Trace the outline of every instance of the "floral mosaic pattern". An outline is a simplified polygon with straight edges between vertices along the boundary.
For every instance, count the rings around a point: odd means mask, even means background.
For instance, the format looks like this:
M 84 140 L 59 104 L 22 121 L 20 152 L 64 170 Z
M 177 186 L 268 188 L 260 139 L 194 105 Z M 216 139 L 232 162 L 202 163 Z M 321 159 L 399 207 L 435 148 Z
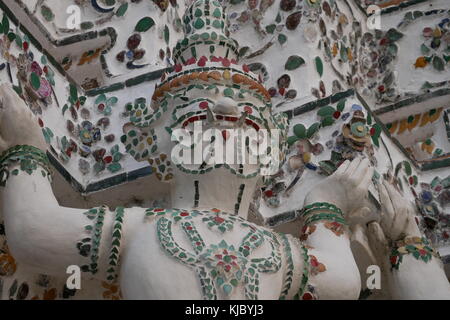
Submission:
M 433 256 L 438 256 L 430 246 L 428 241 L 424 238 L 419 238 L 407 238 L 403 241 L 397 242 L 395 247 L 392 250 L 390 255 L 391 269 L 399 270 L 400 265 L 403 260 L 403 256 L 407 254 L 411 254 L 415 259 L 420 260 L 426 263 L 430 261 Z
M 237 216 L 233 216 L 219 210 L 207 211 L 187 211 L 175 209 L 156 209 L 147 209 L 146 216 L 150 219 L 157 218 L 158 237 L 164 249 L 171 256 L 196 270 L 202 285 L 203 294 L 205 299 L 217 299 L 218 290 L 226 296 L 230 295 L 236 288 L 244 286 L 246 298 L 253 300 L 257 299 L 259 290 L 259 273 L 276 273 L 281 267 L 282 246 L 287 259 L 284 284 L 280 299 L 285 299 L 295 285 L 298 289 L 297 300 L 303 295 L 309 277 L 309 262 L 306 248 L 300 245 L 301 249 L 301 255 L 305 257 L 305 265 L 300 285 L 293 284 L 293 274 L 294 266 L 292 258 L 292 249 L 298 246 L 291 243 L 285 235 L 276 235 L 268 231 L 254 226 Z M 225 240 L 217 244 L 207 245 L 195 226 L 199 223 L 205 223 L 212 231 L 223 234 L 239 228 L 245 228 L 250 230 L 238 247 L 228 244 Z M 182 229 L 191 243 L 193 252 L 187 248 L 180 247 L 173 238 L 173 229 L 178 227 Z M 268 258 L 251 258 L 252 252 L 264 245 L 269 245 L 272 253 Z M 278 238 L 282 237 L 282 244 Z M 201 216 L 201 220 L 195 219 Z
M 450 18 L 445 18 L 437 25 L 433 27 L 427 27 L 423 29 L 422 34 L 425 41 L 420 47 L 422 56 L 418 57 L 414 65 L 417 68 L 424 68 L 431 64 L 435 70 L 440 72 L 444 71 L 447 65 L 450 61 Z
M 359 71 L 361 75 L 361 85 L 364 85 L 363 92 L 366 96 L 374 96 L 378 102 L 384 102 L 395 101 L 398 97 L 396 86 L 396 78 L 394 72 L 395 63 L 398 53 L 398 41 L 403 38 L 403 33 L 395 29 L 391 29 L 385 32 L 366 33 L 362 36 L 360 50 L 359 48 L 360 64 Z
M 449 177 L 444 178 L 436 177 L 429 183 L 420 182 L 420 192 L 416 193 L 416 203 L 421 214 L 419 224 L 427 237 L 428 237 L 435 247 L 447 245 L 450 241 L 450 222 L 449 215 L 446 210 L 446 206 L 450 203 L 450 193 L 447 187 L 450 185 L 450 181 Z
M 30 47 L 30 41 L 27 35 L 23 35 L 19 30 L 12 31 L 13 27 L 5 13 L 0 24 L 0 29 L 2 36 L 0 43 L 0 51 L 3 57 L 5 57 L 9 65 L 15 65 L 17 68 L 17 74 L 16 75 L 19 85 L 14 87 L 17 93 L 22 96 L 29 106 L 31 110 L 35 113 L 41 114 L 43 109 L 52 104 L 53 98 L 53 87 L 55 83 L 54 77 L 55 73 L 49 64 L 47 58 L 43 55 L 39 62 L 35 57 L 33 52 Z M 8 53 L 13 50 L 17 50 L 19 54 L 13 55 Z
M 72 118 L 66 120 L 66 128 L 72 137 L 66 137 L 58 138 L 58 144 L 61 151 L 60 158 L 63 162 L 67 162 L 72 158 L 72 154 L 78 152 L 80 156 L 79 161 L 79 170 L 85 175 L 91 172 L 98 174 L 102 172 L 106 169 L 111 173 L 115 173 L 122 169 L 120 162 L 124 156 L 119 150 L 119 145 L 113 145 L 108 155 L 105 147 L 95 147 L 102 141 L 107 144 L 112 144 L 116 139 L 113 133 L 107 133 L 110 129 L 110 117 L 118 100 L 116 97 L 108 97 L 104 94 L 97 96 L 92 107 L 86 105 L 86 96 L 79 96 L 77 88 L 71 84 L 68 102 L 62 109 L 63 116 L 68 109 Z M 96 162 L 91 166 L 92 159 Z
M 39 170 L 43 177 L 47 177 L 51 181 L 50 166 L 46 154 L 34 147 L 22 145 L 18 145 L 6 151 L 0 155 L 0 187 L 5 187 L 7 181 L 10 176 L 17 176 L 20 172 L 25 172 L 30 175 Z M 12 170 L 9 168 L 16 164 L 19 164 L 18 168 Z
M 146 53 L 144 49 L 139 49 L 142 39 L 141 33 L 145 32 L 152 28 L 155 24 L 154 20 L 150 17 L 144 17 L 139 21 L 135 27 L 135 33 L 128 38 L 127 43 L 127 50 L 119 52 L 116 57 L 117 61 L 124 63 L 126 59 L 128 61 L 126 65 L 128 69 L 137 69 L 145 67 L 147 65 L 137 64 L 135 62 L 140 60 L 144 57 Z
M 369 158 L 372 164 L 376 166 L 375 147 L 379 148 L 382 126 L 372 118 L 371 112 L 366 114 L 363 107 L 358 104 L 350 105 L 345 98 L 332 105 L 323 106 L 317 110 L 317 121 L 308 127 L 300 123 L 295 124 L 292 129 L 293 135 L 288 138 L 287 161 L 279 172 L 275 175 L 265 178 L 265 184 L 262 190 L 262 197 L 268 207 L 275 208 L 279 206 L 282 197 L 288 197 L 300 180 L 306 169 L 328 176 L 335 172 L 340 165 L 346 160 L 353 160 L 358 154 L 363 154 Z M 340 125 L 342 129 L 333 131 L 331 138 L 324 145 L 320 142 L 312 143 L 324 128 L 337 126 Z M 325 149 L 331 150 L 331 156 L 329 160 L 315 160 L 320 158 Z M 380 177 L 376 172 L 374 177 Z
M 110 213 L 105 206 L 97 208 L 93 208 L 83 214 L 94 223 L 85 226 L 85 232 L 87 236 L 79 241 L 76 245 L 80 255 L 89 259 L 91 263 L 81 266 L 82 272 L 88 272 L 94 275 L 100 270 L 98 264 L 100 256 L 99 250 L 102 239 L 103 228 L 105 216 Z M 117 207 L 112 225 L 110 251 L 108 257 L 108 263 L 106 271 L 107 277 L 102 283 L 102 287 L 105 289 L 102 297 L 106 299 L 117 300 L 121 299 L 121 293 L 118 283 L 122 233 L 123 220 L 125 211 L 123 207 Z
M 172 210 L 171 215 L 176 226 L 177 221 L 182 221 L 181 226 L 190 240 L 194 249 L 193 253 L 179 246 L 172 237 L 172 221 L 162 216 L 157 222 L 159 239 L 164 249 L 179 261 L 196 269 L 203 285 L 203 292 L 205 299 L 217 299 L 213 283 L 228 297 L 239 284 L 245 285 L 245 294 L 248 299 L 257 299 L 259 288 L 259 272 L 277 272 L 281 266 L 280 244 L 274 235 L 264 230 L 257 229 L 240 218 L 236 217 L 229 217 L 225 214 L 221 217 L 233 223 L 238 223 L 243 227 L 249 228 L 249 233 L 242 241 L 238 249 L 224 241 L 206 246 L 193 221 L 194 217 L 203 215 L 204 212 L 195 211 L 187 212 Z M 267 241 L 273 250 L 271 256 L 266 258 L 250 259 L 250 253 Z

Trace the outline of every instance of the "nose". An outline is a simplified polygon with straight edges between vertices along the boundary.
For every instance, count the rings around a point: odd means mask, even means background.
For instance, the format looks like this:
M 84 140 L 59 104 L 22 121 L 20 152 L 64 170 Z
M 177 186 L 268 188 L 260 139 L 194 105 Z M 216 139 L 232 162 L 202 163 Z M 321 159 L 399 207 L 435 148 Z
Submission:
M 217 101 L 213 108 L 213 112 L 216 114 L 231 115 L 239 115 L 238 105 L 237 104 L 233 99 L 226 97 L 223 98 Z

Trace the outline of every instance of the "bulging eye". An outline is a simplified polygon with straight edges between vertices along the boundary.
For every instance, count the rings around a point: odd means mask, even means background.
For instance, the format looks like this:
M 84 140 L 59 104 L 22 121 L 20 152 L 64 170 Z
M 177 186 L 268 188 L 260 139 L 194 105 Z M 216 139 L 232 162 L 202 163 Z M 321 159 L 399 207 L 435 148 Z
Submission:
M 245 106 L 243 109 L 245 113 L 250 114 L 254 113 L 253 112 L 253 108 L 249 106 Z
M 205 110 L 209 108 L 209 103 L 206 101 L 204 101 L 200 103 L 199 106 L 200 109 Z

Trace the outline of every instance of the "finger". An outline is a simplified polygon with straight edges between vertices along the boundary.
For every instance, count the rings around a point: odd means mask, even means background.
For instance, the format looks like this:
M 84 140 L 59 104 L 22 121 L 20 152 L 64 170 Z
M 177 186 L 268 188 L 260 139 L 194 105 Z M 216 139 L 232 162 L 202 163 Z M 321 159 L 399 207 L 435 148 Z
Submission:
M 346 170 L 350 164 L 350 161 L 349 160 L 345 160 L 338 168 L 335 173 L 337 175 L 342 175 Z
M 373 177 L 374 171 L 375 170 L 374 167 L 369 166 L 367 170 L 361 180 L 360 185 L 365 186 L 369 186 Z
M 360 224 L 356 224 L 350 227 L 351 233 L 350 241 L 352 242 L 357 241 L 362 241 L 359 239 L 363 239 L 364 237 L 364 233 L 363 226 Z
M 387 184 L 387 189 L 390 200 L 391 198 L 391 202 L 393 205 L 394 211 L 395 211 L 399 210 L 402 203 L 404 203 L 404 201 L 406 201 L 402 196 L 395 188 L 393 185 L 389 184 Z
M 347 218 L 349 219 L 347 220 L 363 219 L 367 219 L 371 213 L 371 210 L 367 207 L 364 207 L 360 208 L 351 212 L 350 213 Z
M 358 166 L 355 170 L 352 177 L 358 181 L 362 180 L 362 179 L 366 173 L 369 168 L 369 164 L 370 164 L 369 160 L 366 158 L 365 158 L 361 160 Z
M 355 170 L 359 165 L 361 161 L 361 157 L 360 159 L 359 157 L 352 160 L 352 161 L 346 170 L 344 174 L 350 176 L 352 176 Z
M 387 214 L 392 220 L 394 213 L 394 209 L 392 205 L 392 202 L 389 196 L 386 186 L 385 186 L 387 182 L 383 180 L 383 184 L 379 184 L 380 197 L 381 203 L 383 209 L 383 213 Z
M 405 208 L 401 208 L 395 215 L 391 225 L 391 230 L 392 230 L 396 231 L 392 233 L 393 238 L 395 238 L 391 240 L 396 240 L 401 234 L 403 232 L 406 230 L 408 222 L 408 218 L 407 209 Z
M 410 215 L 414 217 L 415 215 L 416 217 L 417 211 L 417 206 L 414 202 L 410 202 L 409 200 L 408 205 L 408 207 Z
M 405 233 L 408 228 L 408 226 L 410 222 L 410 218 L 408 209 L 406 208 L 405 207 L 405 212 L 402 218 L 402 227 L 401 231 Z
M 379 223 L 377 222 L 372 222 L 367 225 L 368 231 L 367 235 L 371 243 L 387 243 L 387 241 L 384 233 Z
M 368 229 L 367 235 L 369 242 L 370 246 L 376 251 L 377 256 L 384 256 L 386 252 L 388 252 L 389 248 L 387 239 L 383 230 L 379 223 L 375 222 L 372 222 L 367 225 L 367 231 Z

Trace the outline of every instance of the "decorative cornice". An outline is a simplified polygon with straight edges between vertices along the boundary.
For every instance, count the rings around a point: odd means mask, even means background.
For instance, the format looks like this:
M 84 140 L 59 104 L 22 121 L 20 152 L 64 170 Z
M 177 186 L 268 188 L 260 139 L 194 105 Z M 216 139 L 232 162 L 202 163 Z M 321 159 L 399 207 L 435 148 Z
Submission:
M 46 152 L 50 163 L 73 188 L 76 191 L 83 195 L 85 195 L 110 188 L 118 185 L 123 184 L 134 181 L 138 179 L 146 176 L 150 176 L 153 172 L 151 167 L 147 166 L 142 168 L 110 177 L 84 186 L 68 172 L 50 152 Z
M 164 72 L 170 72 L 172 68 L 163 68 L 134 77 L 122 82 L 116 83 L 106 86 L 89 90 L 85 90 L 80 86 L 78 86 L 76 82 L 64 69 L 51 53 L 44 49 L 30 31 L 20 23 L 15 15 L 2 0 L 0 0 L 0 8 L 14 24 L 18 25 L 20 30 L 29 37 L 31 42 L 39 52 L 46 55 L 51 64 L 71 83 L 80 87 L 81 92 L 88 96 L 93 96 L 105 93 L 112 92 L 124 89 L 126 87 L 131 87 L 142 83 L 159 79 Z M 117 34 L 114 28 L 108 27 L 104 29 L 71 36 L 63 39 L 56 39 L 52 37 L 39 20 L 36 19 L 23 4 L 21 1 L 17 1 L 18 5 L 22 8 L 29 18 L 38 28 L 43 35 L 47 38 L 50 43 L 56 47 L 61 47 L 74 44 L 83 41 L 95 39 L 100 37 L 109 36 L 111 40 L 111 44 L 108 48 L 104 49 L 100 58 L 104 60 L 104 55 L 114 46 Z M 102 68 L 106 75 L 108 69 L 106 64 L 102 63 Z
M 388 7 L 381 8 L 381 15 L 389 14 L 411 6 L 431 1 L 429 0 L 404 0 L 403 2 L 397 5 L 388 6 Z M 369 16 L 367 12 L 367 8 L 365 8 L 361 5 L 359 1 L 353 1 L 354 4 L 359 8 L 361 12 L 367 16 Z
M 425 93 L 425 94 L 413 96 L 413 97 L 400 101 L 388 106 L 379 109 L 372 112 L 376 115 L 380 115 L 397 110 L 403 108 L 422 102 L 426 101 L 433 98 L 443 96 L 450 95 L 450 88 L 445 88 L 434 91 Z

